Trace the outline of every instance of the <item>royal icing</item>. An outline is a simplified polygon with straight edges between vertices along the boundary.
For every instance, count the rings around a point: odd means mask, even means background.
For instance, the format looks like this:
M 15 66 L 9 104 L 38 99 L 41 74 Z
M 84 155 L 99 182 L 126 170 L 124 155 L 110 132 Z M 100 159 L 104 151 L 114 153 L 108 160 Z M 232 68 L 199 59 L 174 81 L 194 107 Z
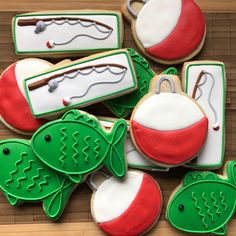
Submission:
M 14 26 L 13 30 L 13 34 L 16 53 L 23 54 L 28 54 L 26 53 L 34 54 L 60 52 L 68 53 L 73 52 L 80 52 L 84 54 L 90 52 L 120 48 L 122 44 L 121 30 L 122 26 L 122 19 L 120 13 L 116 12 L 104 12 L 88 11 L 84 12 L 73 12 L 65 14 L 59 12 L 55 13 L 31 13 L 15 16 L 13 22 Z
M 0 187 L 8 201 L 12 205 L 19 205 L 25 202 L 36 202 L 41 201 L 46 215 L 51 219 L 55 220 L 59 218 L 65 207 L 70 195 L 76 186 L 68 177 L 60 174 L 47 166 L 36 157 L 30 146 L 29 141 L 17 139 L 8 139 L 0 142 L 0 152 L 1 172 Z
M 198 102 L 205 111 L 209 121 L 208 134 L 207 138 L 206 143 L 202 151 L 195 160 L 186 166 L 197 168 L 218 168 L 222 166 L 224 155 L 224 122 L 225 100 L 225 73 L 224 64 L 220 62 L 208 61 L 198 61 L 200 62 L 185 63 L 183 70 L 183 82 L 184 90 Z
M 73 106 L 84 106 L 104 100 L 108 98 L 118 96 L 127 93 L 136 89 L 137 84 L 134 69 L 132 65 L 132 62 L 126 50 L 117 50 L 119 51 L 110 52 L 101 54 L 74 62 L 65 66 L 60 67 L 55 70 L 49 71 L 46 73 L 37 75 L 26 80 L 25 83 L 27 98 L 34 116 L 38 117 L 51 114 L 57 112 L 61 112 L 67 110 Z
M 226 226 L 228 222 L 235 214 L 236 186 L 235 178 L 236 172 L 236 161 L 231 161 L 226 164 L 226 170 L 224 176 L 219 176 L 212 172 L 190 172 L 186 174 L 180 186 L 172 194 L 168 204 L 166 216 L 171 225 L 180 230 L 193 233 L 211 233 L 219 235 L 227 234 L 227 230 Z
M 160 188 L 152 177 L 146 174 L 141 172 L 129 171 L 123 181 L 119 181 L 112 177 L 102 183 L 94 194 L 92 200 L 91 205 L 94 219 L 102 230 L 111 235 L 122 235 L 126 236 L 133 235 L 139 235 L 150 229 L 157 220 L 160 214 L 162 206 L 162 198 Z
M 78 110 L 71 110 L 64 114 L 62 118 L 48 123 L 40 127 L 34 134 L 31 141 L 33 150 L 39 158 L 39 159 L 52 168 L 69 176 L 71 180 L 77 183 L 81 183 L 88 174 L 104 166 L 115 176 L 121 178 L 126 174 L 126 166 L 124 149 L 124 145 L 126 134 L 127 125 L 125 121 L 121 119 L 116 122 L 110 132 L 106 132 L 101 126 L 96 118 L 89 115 Z
M 177 93 L 177 84 L 180 90 L 180 83 L 178 77 L 174 75 L 162 75 L 154 78 L 148 94 L 140 101 L 132 114 L 130 126 L 131 136 L 138 149 L 148 158 L 164 166 L 173 166 L 180 165 L 192 159 L 201 151 L 206 139 L 208 124 L 208 120 L 204 113 L 196 103 L 189 97 L 181 93 Z M 168 80 L 172 92 L 161 92 L 161 83 Z
M 171 63 L 171 61 L 176 62 L 180 62 L 189 57 L 196 55 L 203 43 L 205 36 L 205 21 L 204 16 L 197 4 L 192 0 L 167 0 L 163 1 L 159 0 L 150 0 L 142 8 L 133 24 L 134 24 L 135 32 L 138 43 L 152 59 L 160 60 L 163 62 Z
M 128 133 L 126 138 L 125 145 L 126 158 L 128 166 L 129 167 L 139 169 L 145 169 L 155 171 L 169 171 L 169 168 L 160 167 L 145 158 L 137 149 L 133 143 L 131 138 L 130 137 L 129 133 Z M 107 129 L 111 129 L 114 124 L 116 120 L 116 119 L 104 117 L 99 117 L 99 122 Z M 128 129 L 129 132 L 129 123 L 127 127 Z
M 31 58 L 29 59 L 25 59 L 13 64 L 5 70 L 1 76 L 0 81 L 0 114 L 1 118 L 4 122 L 15 130 L 26 134 L 31 133 L 41 126 L 45 121 L 41 119 L 37 119 L 33 117 L 28 104 L 25 97 L 26 97 L 23 84 L 25 79 L 35 73 L 39 73 L 52 67 L 53 65 L 46 61 L 38 59 Z
M 138 89 L 133 92 L 126 95 L 109 100 L 104 102 L 104 103 L 116 116 L 121 117 L 125 117 L 129 115 L 132 111 L 135 106 L 142 97 L 148 92 L 149 84 L 151 80 L 155 75 L 155 74 L 150 67 L 149 63 L 140 55 L 133 49 L 131 48 L 127 48 L 128 52 L 131 57 L 134 64 L 134 68 L 136 73 L 138 84 Z

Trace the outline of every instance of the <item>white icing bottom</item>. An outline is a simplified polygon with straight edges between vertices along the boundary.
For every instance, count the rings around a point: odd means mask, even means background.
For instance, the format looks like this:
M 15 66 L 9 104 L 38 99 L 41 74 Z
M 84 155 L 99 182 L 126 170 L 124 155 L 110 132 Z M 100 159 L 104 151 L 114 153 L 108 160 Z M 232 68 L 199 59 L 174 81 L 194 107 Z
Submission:
M 117 180 L 116 178 L 112 177 L 101 184 L 98 189 L 95 193 L 93 200 L 93 204 L 92 206 L 96 222 L 100 223 L 110 221 L 116 219 L 126 211 L 132 203 L 136 196 L 139 190 L 142 183 L 143 177 L 142 173 L 138 172 L 128 171 L 126 177 L 124 181 Z
M 175 93 L 161 93 L 153 95 L 148 98 L 139 106 L 134 115 L 133 120 L 137 122 L 145 127 L 156 130 L 163 131 L 170 131 L 183 129 L 188 127 L 200 121 L 204 116 L 204 114 L 198 106 L 189 98 L 183 95 Z

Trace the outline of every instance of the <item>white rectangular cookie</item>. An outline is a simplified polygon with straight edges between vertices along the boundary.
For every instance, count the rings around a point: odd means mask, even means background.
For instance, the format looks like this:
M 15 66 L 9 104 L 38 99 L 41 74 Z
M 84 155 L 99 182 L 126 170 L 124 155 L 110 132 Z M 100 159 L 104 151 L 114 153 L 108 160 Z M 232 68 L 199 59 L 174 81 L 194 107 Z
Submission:
M 98 54 L 75 61 L 44 73 L 33 76 L 24 81 L 27 100 L 30 106 L 32 113 L 35 117 L 43 117 L 61 113 L 73 107 L 83 107 L 108 99 L 123 95 L 133 91 L 137 88 L 137 82 L 134 68 L 133 67 L 132 61 L 127 50 L 123 49 Z
M 122 47 L 123 35 L 123 22 L 121 14 L 119 12 L 113 11 L 78 10 L 76 11 L 53 11 L 37 12 L 17 15 L 13 18 L 12 27 L 15 50 L 16 54 L 24 55 L 45 56 L 51 56 L 53 57 L 63 55 L 86 55 L 102 51 L 118 49 Z
M 189 95 L 196 99 L 205 112 L 207 116 L 209 121 L 208 134 L 206 143 L 201 153 L 191 162 L 185 165 L 188 167 L 199 169 L 216 169 L 221 167 L 223 163 L 224 155 L 225 141 L 224 137 L 225 133 L 225 109 L 226 89 L 226 85 L 225 68 L 223 63 L 218 61 L 194 61 L 192 62 L 188 62 L 184 64 L 182 72 L 183 87 L 185 92 Z
M 161 167 L 158 166 L 145 158 L 136 148 L 132 141 L 128 132 L 126 140 L 125 145 L 125 149 L 128 167 L 138 169 L 144 169 L 154 171 L 158 171 L 165 172 L 169 171 L 169 168 Z M 116 118 L 102 117 L 98 117 L 98 118 L 100 122 L 105 128 L 109 129 L 113 126 L 115 121 L 117 120 Z M 128 131 L 129 131 L 129 121 L 127 121 L 128 123 Z

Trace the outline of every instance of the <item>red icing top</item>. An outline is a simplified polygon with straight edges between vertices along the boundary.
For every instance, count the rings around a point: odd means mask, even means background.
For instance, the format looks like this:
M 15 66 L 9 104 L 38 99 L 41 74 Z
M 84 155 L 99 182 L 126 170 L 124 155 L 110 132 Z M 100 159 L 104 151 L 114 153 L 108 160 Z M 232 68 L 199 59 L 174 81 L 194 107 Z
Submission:
M 16 80 L 15 71 L 16 63 L 8 68 L 2 75 L 0 81 L 0 114 L 3 120 L 8 124 L 15 129 L 19 130 L 26 133 L 31 133 L 38 129 L 42 124 L 47 121 L 42 119 L 37 119 L 32 116 L 29 106 L 25 98 L 22 94 L 19 88 Z
M 208 127 L 208 120 L 205 116 L 204 118 L 195 124 L 191 126 L 181 130 L 171 131 L 162 131 L 150 129 L 143 126 L 133 120 L 131 123 L 131 128 L 135 143 L 140 150 L 144 155 L 152 160 L 165 165 L 179 165 L 186 162 L 190 160 L 199 153 L 204 144 L 207 135 Z
M 150 175 L 144 174 L 141 186 L 135 198 L 132 203 L 129 207 L 121 216 L 114 220 L 107 222 L 99 223 L 99 225 L 107 234 L 115 236 L 132 236 L 139 235 L 143 233 L 149 229 L 157 220 L 160 214 L 162 206 L 162 197 L 161 192 L 159 187 Z
M 200 44 L 203 38 L 205 31 L 205 21 L 204 16 L 197 4 L 192 0 L 182 0 L 182 9 L 180 17 L 178 22 L 175 28 L 171 34 L 164 40 L 161 43 L 154 46 L 146 49 L 146 52 L 150 55 L 157 58 L 165 60 L 176 60 L 181 59 L 191 54 Z

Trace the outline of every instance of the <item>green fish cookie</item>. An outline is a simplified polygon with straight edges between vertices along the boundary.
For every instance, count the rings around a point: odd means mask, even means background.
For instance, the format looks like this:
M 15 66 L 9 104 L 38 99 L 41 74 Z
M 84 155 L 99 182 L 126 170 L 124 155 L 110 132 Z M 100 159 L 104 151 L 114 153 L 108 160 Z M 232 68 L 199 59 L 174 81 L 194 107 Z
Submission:
M 7 198 L 8 202 L 12 205 L 19 205 L 28 201 L 32 202 L 39 201 L 43 202 L 43 208 L 47 216 L 51 219 L 55 220 L 59 218 L 62 213 L 71 194 L 77 185 L 70 180 L 67 176 L 58 173 L 44 164 L 36 157 L 31 148 L 28 141 L 17 139 L 10 139 L 8 140 L 0 141 L 0 161 L 1 165 L 0 180 L 0 187 Z
M 233 216 L 236 210 L 236 161 L 229 161 L 226 165 L 224 176 L 220 176 L 212 172 L 190 172 L 186 174 L 180 186 L 175 190 L 170 199 L 168 204 L 166 216 L 171 225 L 178 229 L 188 232 L 195 233 L 211 233 L 221 235 L 227 234 L 227 230 L 226 226 L 228 222 Z
M 124 146 L 126 135 L 127 125 L 126 121 L 121 119 L 116 122 L 110 132 L 106 132 L 101 126 L 98 120 L 94 117 L 78 110 L 70 110 L 60 119 L 48 123 L 44 125 L 36 131 L 32 138 L 32 147 L 36 155 L 47 165 L 61 173 L 65 174 L 73 181 L 77 183 L 83 182 L 88 174 L 104 166 L 115 176 L 121 178 L 125 176 L 126 172 L 126 164 Z

